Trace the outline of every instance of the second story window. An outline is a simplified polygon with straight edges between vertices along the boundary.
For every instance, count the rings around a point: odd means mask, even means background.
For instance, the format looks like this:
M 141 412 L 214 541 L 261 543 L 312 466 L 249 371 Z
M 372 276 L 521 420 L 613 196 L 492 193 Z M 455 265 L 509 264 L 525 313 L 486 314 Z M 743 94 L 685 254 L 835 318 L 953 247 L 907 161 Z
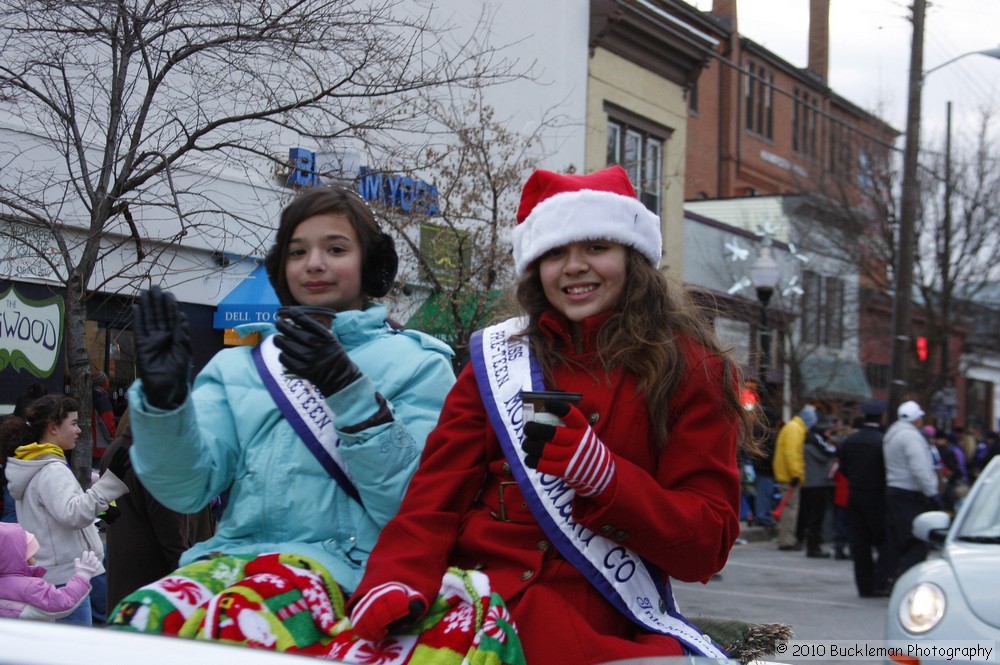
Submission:
M 802 321 L 802 339 L 805 344 L 822 345 L 831 348 L 841 348 L 844 340 L 844 281 L 834 277 L 824 276 L 814 272 L 807 271 L 803 273 Z
M 852 156 L 851 133 L 849 128 L 839 122 L 831 121 L 829 135 L 829 172 L 848 180 L 852 173 Z
M 818 154 L 817 137 L 818 114 L 816 97 L 801 89 L 796 88 L 794 98 L 792 137 L 792 143 L 793 151 L 806 156 L 814 157 Z
M 876 180 L 875 177 L 875 163 L 868 151 L 864 149 L 860 149 L 858 153 L 857 166 L 857 186 L 864 192 L 871 192 L 875 187 Z
M 607 132 L 606 165 L 618 164 L 623 167 L 628 174 L 640 200 L 646 207 L 657 215 L 661 214 L 664 144 L 671 130 L 633 116 L 621 110 L 616 113 L 610 104 L 605 104 L 610 116 Z M 622 116 L 620 119 L 613 116 Z
M 773 99 L 774 73 L 754 62 L 750 62 L 745 76 L 745 106 L 744 113 L 746 130 L 768 139 L 773 139 Z

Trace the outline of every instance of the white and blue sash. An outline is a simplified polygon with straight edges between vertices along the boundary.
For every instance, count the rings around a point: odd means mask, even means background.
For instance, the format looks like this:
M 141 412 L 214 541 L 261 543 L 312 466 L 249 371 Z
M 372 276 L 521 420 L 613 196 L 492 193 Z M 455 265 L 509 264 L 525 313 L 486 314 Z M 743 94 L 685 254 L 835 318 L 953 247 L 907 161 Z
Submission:
M 563 557 L 573 564 L 616 608 L 637 624 L 652 632 L 673 636 L 690 652 L 708 657 L 727 658 L 725 651 L 687 622 L 678 611 L 667 579 L 657 569 L 631 550 L 576 523 L 572 517 L 574 491 L 562 478 L 541 473 L 524 465 L 522 404 L 518 393 L 522 390 L 545 390 L 542 374 L 527 342 L 510 338 L 524 328 L 522 319 L 510 319 L 475 333 L 470 342 L 473 367 L 486 410 L 519 485 L 534 516 Z
M 309 381 L 298 377 L 287 375 L 279 359 L 279 353 L 272 334 L 251 350 L 254 363 L 265 385 L 282 414 L 305 445 L 344 492 L 360 504 L 361 498 L 338 451 L 340 441 L 334 429 L 334 414 L 327 404 L 321 392 Z

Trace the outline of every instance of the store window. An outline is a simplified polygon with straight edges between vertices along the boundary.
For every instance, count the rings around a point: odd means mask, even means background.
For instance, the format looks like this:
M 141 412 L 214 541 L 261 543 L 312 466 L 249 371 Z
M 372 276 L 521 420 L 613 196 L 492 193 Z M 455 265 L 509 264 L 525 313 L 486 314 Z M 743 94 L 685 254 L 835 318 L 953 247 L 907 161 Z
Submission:
M 640 200 L 646 207 L 657 215 L 661 214 L 664 146 L 673 130 L 606 103 L 605 109 L 609 114 L 606 151 L 606 165 L 621 165 L 628 174 Z
M 471 258 L 472 244 L 469 232 L 439 225 L 423 224 L 420 232 L 421 278 L 430 282 L 432 277 L 444 285 L 454 285 L 457 281 L 471 272 Z
M 867 363 L 864 368 L 866 380 L 873 389 L 888 389 L 890 378 L 890 366 L 887 364 L 871 363 Z
M 992 424 L 994 420 L 991 407 L 994 400 L 994 383 L 973 379 L 967 379 L 966 386 L 965 404 L 967 429 L 980 428 L 984 430 L 996 429 Z
M 86 323 L 86 340 L 91 376 L 104 372 L 109 378 L 111 395 L 116 417 L 120 417 L 126 405 L 126 391 L 135 379 L 135 344 L 132 330 L 88 319 Z

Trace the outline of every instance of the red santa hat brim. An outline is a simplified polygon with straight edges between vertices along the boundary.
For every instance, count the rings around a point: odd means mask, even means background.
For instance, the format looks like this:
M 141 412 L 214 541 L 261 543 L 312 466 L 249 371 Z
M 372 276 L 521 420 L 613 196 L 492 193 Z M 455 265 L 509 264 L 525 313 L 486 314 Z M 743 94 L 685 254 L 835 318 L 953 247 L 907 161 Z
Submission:
M 514 259 L 518 272 L 523 274 L 534 261 L 550 250 L 574 242 L 592 240 L 608 240 L 635 248 L 654 266 L 658 265 L 662 252 L 662 238 L 659 217 L 647 209 L 637 198 L 626 173 L 621 167 L 615 166 L 587 175 L 567 175 L 541 170 L 535 171 L 525 184 L 518 214 L 519 223 L 512 233 Z

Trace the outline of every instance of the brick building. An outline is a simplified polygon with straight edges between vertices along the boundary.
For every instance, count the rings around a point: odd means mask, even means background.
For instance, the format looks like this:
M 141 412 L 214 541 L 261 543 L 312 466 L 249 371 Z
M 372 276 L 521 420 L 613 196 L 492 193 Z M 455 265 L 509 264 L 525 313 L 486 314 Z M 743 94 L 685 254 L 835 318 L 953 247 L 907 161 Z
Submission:
M 865 260 L 859 235 L 882 228 L 887 219 L 884 193 L 897 130 L 832 90 L 828 84 L 829 52 L 829 0 L 810 0 L 808 35 L 808 63 L 804 69 L 795 66 L 738 32 L 737 0 L 715 0 L 707 16 L 716 26 L 717 50 L 689 94 L 688 143 L 685 186 L 686 210 L 754 233 L 767 225 L 775 240 L 796 245 L 813 256 L 812 264 L 798 266 L 793 277 L 783 268 L 785 284 L 794 283 L 802 290 L 800 296 L 772 301 L 785 355 L 781 362 L 788 369 L 787 384 L 771 386 L 785 390 L 786 404 L 808 398 L 853 402 L 883 388 L 867 370 L 889 364 L 888 319 L 877 295 L 885 291 L 886 268 Z M 721 300 L 732 311 L 738 311 L 742 294 L 723 294 Z M 772 385 L 783 380 L 772 374 Z
M 711 60 L 690 93 L 690 116 L 688 122 L 688 143 L 692 148 L 687 155 L 685 198 L 689 200 L 784 194 L 818 193 L 854 206 L 863 205 L 878 173 L 887 163 L 898 131 L 834 92 L 828 85 L 829 41 L 829 0 L 810 0 L 810 13 L 807 68 L 799 69 L 738 32 L 737 0 L 714 0 L 710 15 L 719 27 L 718 57 Z

